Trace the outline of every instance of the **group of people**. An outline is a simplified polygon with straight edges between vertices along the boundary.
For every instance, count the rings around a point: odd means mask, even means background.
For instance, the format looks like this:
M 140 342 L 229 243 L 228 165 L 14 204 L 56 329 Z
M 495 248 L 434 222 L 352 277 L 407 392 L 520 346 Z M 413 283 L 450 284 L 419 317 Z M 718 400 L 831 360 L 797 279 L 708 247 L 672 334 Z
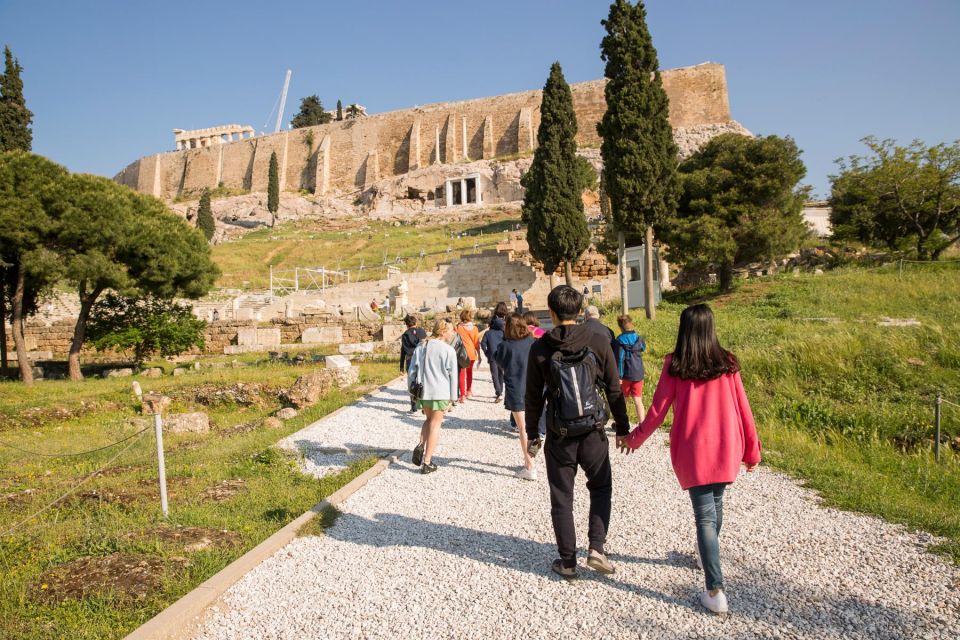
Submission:
M 606 424 L 612 415 L 617 448 L 626 455 L 640 446 L 662 423 L 672 407 L 673 423 L 670 434 L 671 461 L 682 489 L 689 492 L 697 529 L 697 559 L 705 574 L 705 588 L 700 601 L 708 610 L 722 614 L 728 610 L 720 564 L 719 545 L 724 489 L 737 478 L 742 463 L 751 472 L 760 461 L 760 445 L 735 356 L 721 347 L 716 335 L 713 314 L 707 305 L 694 305 L 682 311 L 675 350 L 667 356 L 648 411 L 642 403 L 645 341 L 626 314 L 616 320 L 622 333 L 615 335 L 601 320 L 597 307 L 587 306 L 582 324 L 578 322 L 584 298 L 579 291 L 563 284 L 550 291 L 548 305 L 553 328 L 545 333 L 534 314 L 511 312 L 502 301 L 495 308 L 488 328 L 481 338 L 470 310 L 464 310 L 456 327 L 446 320 L 435 321 L 429 338 L 410 315 L 402 341 L 401 369 L 407 372 L 412 411 L 422 409 L 425 418 L 411 459 L 424 475 L 438 470 L 433 460 L 445 411 L 472 397 L 472 369 L 484 353 L 490 365 L 497 403 L 502 399 L 518 431 L 522 457 L 518 477 L 536 481 L 535 456 L 543 449 L 559 558 L 552 563 L 552 571 L 570 581 L 578 576 L 573 508 L 574 479 L 578 469 L 584 470 L 590 497 L 587 566 L 605 575 L 616 572 L 604 549 L 611 511 L 612 477 Z M 631 430 L 626 399 L 632 397 L 639 424 Z

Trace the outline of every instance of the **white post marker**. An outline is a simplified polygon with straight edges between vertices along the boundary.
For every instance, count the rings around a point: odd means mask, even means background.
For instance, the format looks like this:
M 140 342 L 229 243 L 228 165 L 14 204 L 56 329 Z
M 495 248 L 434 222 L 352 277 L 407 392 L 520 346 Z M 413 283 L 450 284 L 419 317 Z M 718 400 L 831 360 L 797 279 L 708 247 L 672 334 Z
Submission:
M 168 501 L 165 471 L 165 464 L 162 429 L 163 424 L 161 415 L 164 409 L 170 405 L 172 399 L 158 394 L 145 394 L 144 399 L 144 412 L 154 416 L 154 423 L 158 457 L 158 474 L 161 502 L 161 508 L 164 518 L 168 517 Z
M 155 433 L 157 445 L 158 459 L 158 471 L 162 513 L 164 518 L 168 517 L 168 503 L 167 488 L 165 474 L 165 463 L 162 430 L 162 416 L 157 412 L 154 416 Z

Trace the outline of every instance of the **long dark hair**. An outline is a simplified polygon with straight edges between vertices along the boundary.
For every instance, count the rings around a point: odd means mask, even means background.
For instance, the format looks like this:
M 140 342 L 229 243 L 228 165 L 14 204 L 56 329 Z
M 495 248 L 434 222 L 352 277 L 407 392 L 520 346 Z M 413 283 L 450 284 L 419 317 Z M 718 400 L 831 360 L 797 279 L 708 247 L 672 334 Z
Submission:
M 504 319 L 508 312 L 508 308 L 505 302 L 501 302 L 503 301 L 497 303 L 494 310 L 493 315 L 498 318 Z
M 733 354 L 722 348 L 716 335 L 713 314 L 709 306 L 705 304 L 698 304 L 687 307 L 681 314 L 677 340 L 669 370 L 670 375 L 683 379 L 710 380 L 727 373 L 734 373 L 740 370 L 739 362 Z

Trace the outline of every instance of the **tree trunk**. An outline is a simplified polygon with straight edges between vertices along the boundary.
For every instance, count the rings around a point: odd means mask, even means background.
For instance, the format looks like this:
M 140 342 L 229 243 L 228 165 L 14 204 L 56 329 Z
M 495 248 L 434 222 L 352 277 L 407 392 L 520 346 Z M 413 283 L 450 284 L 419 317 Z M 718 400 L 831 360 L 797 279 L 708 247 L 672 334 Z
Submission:
M 4 373 L 8 366 L 8 356 L 6 338 L 7 340 L 6 329 L 6 306 L 4 281 L 0 279 L 0 373 Z M 0 274 L 0 278 L 2 278 L 2 274 Z
M 80 354 L 85 336 L 85 328 L 92 306 L 100 292 L 96 290 L 92 295 L 81 297 L 81 303 L 78 317 L 75 325 L 74 332 L 69 352 L 68 361 L 68 366 L 69 376 L 71 380 L 78 381 L 83 379 L 83 375 L 80 367 Z
M 653 261 L 653 226 L 647 225 L 645 229 L 645 238 L 644 242 L 645 250 L 644 282 L 645 294 L 645 305 L 646 317 L 650 320 L 656 320 L 656 310 L 654 296 Z
M 564 274 L 566 285 L 573 288 L 573 284 L 572 267 L 570 261 L 566 260 L 564 262 Z
M 549 285 L 551 292 L 555 286 L 555 273 L 551 271 L 548 275 L 549 281 Z
M 621 315 L 625 315 L 629 314 L 628 295 L 625 250 L 625 236 L 621 231 L 618 235 L 618 279 L 621 297 Z
M 34 380 L 31 365 L 28 358 L 23 329 L 23 304 L 25 284 L 25 275 L 22 265 L 17 265 L 16 285 L 12 302 L 12 316 L 11 323 L 14 342 L 18 359 L 18 367 L 20 371 L 21 379 L 25 384 L 32 384 Z
M 733 264 L 729 260 L 720 264 L 719 275 L 719 279 L 720 289 L 723 291 L 728 291 L 731 289 L 733 280 Z

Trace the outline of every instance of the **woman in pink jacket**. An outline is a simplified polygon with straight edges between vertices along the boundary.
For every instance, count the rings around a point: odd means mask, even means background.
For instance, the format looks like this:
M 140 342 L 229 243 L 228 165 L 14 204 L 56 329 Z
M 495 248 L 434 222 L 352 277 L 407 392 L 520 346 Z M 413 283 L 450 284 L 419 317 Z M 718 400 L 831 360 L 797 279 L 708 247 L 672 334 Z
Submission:
M 638 448 L 663 422 L 669 409 L 673 406 L 673 421 L 670 433 L 670 448 L 673 467 L 682 488 L 689 492 L 696 520 L 698 555 L 704 570 L 706 589 L 699 597 L 703 606 L 716 613 L 727 613 L 728 607 L 724 592 L 719 552 L 719 535 L 722 523 L 722 501 L 724 490 L 738 475 L 741 463 L 751 472 L 760 461 L 760 447 L 751 410 L 742 383 L 739 364 L 735 356 L 722 348 L 716 336 L 713 315 L 707 304 L 697 304 L 682 311 L 675 351 L 666 357 L 660 379 L 645 420 L 628 435 L 626 452 Z

